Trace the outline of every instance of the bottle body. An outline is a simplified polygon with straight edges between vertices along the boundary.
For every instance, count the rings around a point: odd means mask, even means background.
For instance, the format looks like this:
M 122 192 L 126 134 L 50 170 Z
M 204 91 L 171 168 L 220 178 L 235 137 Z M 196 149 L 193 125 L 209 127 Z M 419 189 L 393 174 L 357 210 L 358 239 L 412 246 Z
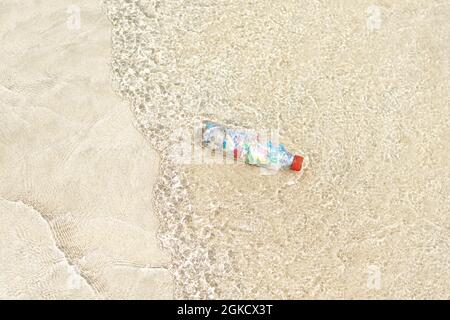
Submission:
M 249 164 L 275 170 L 282 169 L 291 169 L 297 171 L 302 170 L 303 157 L 288 152 L 282 144 L 277 144 L 270 140 L 264 139 L 257 133 L 253 131 L 244 129 L 237 129 L 229 128 L 213 122 L 204 121 L 202 131 L 202 141 L 203 145 L 213 150 L 225 152 L 229 156 Z

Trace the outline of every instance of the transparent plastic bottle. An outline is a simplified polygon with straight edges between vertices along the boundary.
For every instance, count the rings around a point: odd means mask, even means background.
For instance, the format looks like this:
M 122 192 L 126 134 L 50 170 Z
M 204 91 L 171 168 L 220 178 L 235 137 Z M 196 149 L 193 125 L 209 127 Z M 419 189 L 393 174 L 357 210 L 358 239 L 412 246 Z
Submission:
M 216 151 L 223 151 L 231 155 L 234 159 L 241 160 L 248 164 L 259 166 L 264 168 L 277 170 L 282 169 L 290 169 L 296 171 L 301 171 L 303 166 L 304 157 L 300 155 L 296 155 L 291 153 L 286 150 L 283 144 L 278 144 L 274 143 L 270 140 L 265 140 L 257 133 L 250 130 L 230 128 L 210 121 L 204 121 L 202 127 L 202 142 L 204 146 Z

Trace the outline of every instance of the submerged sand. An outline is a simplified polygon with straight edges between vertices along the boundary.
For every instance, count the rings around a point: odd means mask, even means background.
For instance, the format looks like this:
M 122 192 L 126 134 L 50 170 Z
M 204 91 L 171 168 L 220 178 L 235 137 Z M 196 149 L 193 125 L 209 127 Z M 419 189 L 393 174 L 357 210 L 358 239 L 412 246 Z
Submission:
M 112 24 L 113 74 L 122 96 L 130 102 L 140 130 L 161 156 L 161 174 L 155 190 L 155 206 L 161 225 L 159 236 L 165 249 L 172 257 L 171 271 L 175 279 L 175 296 L 181 298 L 448 298 L 450 293 L 449 258 L 450 220 L 449 113 L 449 3 L 445 1 L 424 2 L 364 1 L 190 1 L 106 0 L 107 14 Z M 256 129 L 280 129 L 280 139 L 293 152 L 303 151 L 309 158 L 309 167 L 301 177 L 289 171 L 267 176 L 256 168 L 240 165 L 205 164 L 195 152 L 190 163 L 176 163 L 171 160 L 183 145 L 183 137 L 192 135 L 196 123 L 204 119 Z
M 26 1 L 3 1 L 0 5 L 0 34 L 3 45 L 0 54 L 0 243 L 0 277 L 0 298 L 359 298 L 450 298 L 450 195 L 449 50 L 449 1 L 296 1 L 192 0 L 186 1 L 108 0 L 103 3 L 82 0 L 75 3 L 60 0 L 57 5 Z M 213 163 L 196 147 L 188 162 L 173 161 L 188 137 L 189 147 L 196 123 L 204 119 L 256 129 L 277 129 L 288 150 L 306 153 L 310 164 L 302 176 L 292 172 L 268 173 L 250 166 Z

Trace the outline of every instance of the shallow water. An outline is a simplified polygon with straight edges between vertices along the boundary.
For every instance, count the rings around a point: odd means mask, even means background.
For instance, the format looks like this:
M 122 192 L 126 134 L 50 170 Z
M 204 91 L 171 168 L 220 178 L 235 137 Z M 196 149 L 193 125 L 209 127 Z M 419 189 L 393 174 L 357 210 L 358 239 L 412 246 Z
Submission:
M 448 195 L 450 190 L 449 167 L 449 96 L 444 84 L 448 82 L 448 38 L 450 6 L 444 2 L 431 5 L 420 1 L 405 4 L 385 2 L 378 7 L 382 21 L 375 20 L 368 1 L 346 1 L 335 4 L 317 1 L 138 1 L 105 0 L 106 12 L 112 24 L 112 72 L 119 93 L 130 103 L 138 130 L 144 134 L 161 156 L 161 176 L 154 192 L 155 207 L 161 224 L 159 236 L 163 247 L 171 256 L 177 298 L 281 298 L 448 297 L 449 275 L 450 224 Z M 272 175 L 244 164 L 207 164 L 199 158 L 183 165 L 172 161 L 173 149 L 180 144 L 180 137 L 193 135 L 195 125 L 204 119 L 250 128 L 279 130 L 281 140 L 290 151 L 306 153 L 310 164 L 302 176 L 287 170 Z M 374 271 L 383 280 L 374 288 L 370 279 Z M 195 148 L 194 157 L 198 157 L 202 149 Z

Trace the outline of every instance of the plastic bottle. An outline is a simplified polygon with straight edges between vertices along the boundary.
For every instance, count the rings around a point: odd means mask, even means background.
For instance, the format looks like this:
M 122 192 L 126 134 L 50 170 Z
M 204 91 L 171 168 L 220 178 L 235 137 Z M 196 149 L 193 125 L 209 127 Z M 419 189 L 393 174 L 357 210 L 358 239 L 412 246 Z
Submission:
M 225 152 L 232 155 L 234 159 L 243 160 L 245 163 L 262 167 L 269 169 L 290 169 L 296 171 L 301 171 L 303 166 L 304 157 L 299 155 L 295 155 L 287 151 L 283 144 L 276 144 L 269 140 L 263 141 L 259 134 L 250 130 L 229 128 L 213 122 L 208 121 L 204 121 L 202 128 L 202 141 L 203 145 L 213 150 Z

